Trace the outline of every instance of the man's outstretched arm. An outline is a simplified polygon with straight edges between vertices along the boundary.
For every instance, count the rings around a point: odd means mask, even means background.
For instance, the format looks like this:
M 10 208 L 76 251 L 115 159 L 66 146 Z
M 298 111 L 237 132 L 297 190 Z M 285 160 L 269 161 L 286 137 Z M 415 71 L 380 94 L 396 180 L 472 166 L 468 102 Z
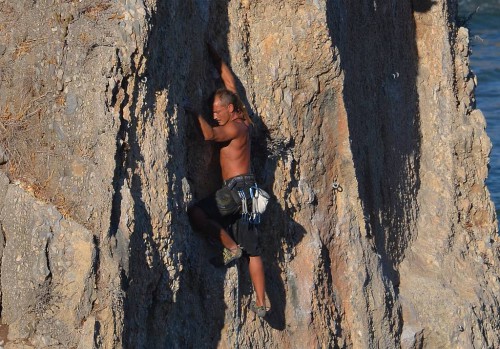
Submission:
M 236 83 L 234 75 L 232 71 L 228 65 L 222 60 L 220 62 L 220 74 L 224 84 L 226 88 L 227 89 L 235 94 L 237 94 Z
M 226 89 L 236 94 L 237 94 L 236 83 L 235 76 L 230 67 L 222 59 L 210 44 L 208 44 L 208 49 L 211 56 L 214 62 L 224 84 Z

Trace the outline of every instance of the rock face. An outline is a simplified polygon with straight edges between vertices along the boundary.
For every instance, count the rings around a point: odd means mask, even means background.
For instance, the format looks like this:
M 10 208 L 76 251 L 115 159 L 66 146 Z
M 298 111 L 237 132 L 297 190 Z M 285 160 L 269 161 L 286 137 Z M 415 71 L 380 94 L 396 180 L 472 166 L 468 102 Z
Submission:
M 456 4 L 454 0 L 362 2 L 330 0 L 298 1 L 199 0 L 39 1 L 0 2 L 0 141 L 1 321 L 8 326 L 7 348 L 184 348 L 189 347 L 250 348 L 500 348 L 500 245 L 494 208 L 484 183 L 490 147 L 482 113 L 474 107 L 475 78 L 468 65 L 469 47 L 467 29 L 455 26 Z M 240 93 L 253 114 L 256 130 L 253 141 L 253 168 L 259 182 L 273 197 L 260 229 L 266 268 L 267 291 L 272 309 L 263 322 L 247 309 L 253 293 L 245 260 L 226 270 L 214 269 L 207 260 L 219 251 L 191 229 L 185 212 L 189 204 L 221 185 L 215 147 L 203 141 L 194 121 L 181 107 L 186 97 L 203 106 L 219 83 L 204 42 L 211 41 L 237 75 Z
M 60 344 L 64 347 L 74 347 L 80 337 L 77 330 L 90 314 L 94 297 L 97 255 L 92 233 L 77 223 L 64 219 L 54 206 L 41 203 L 18 186 L 9 185 L 5 195 L 2 213 L 2 225 L 5 244 L 2 259 L 1 279 L 2 291 L 2 320 L 10 326 L 9 339 L 22 340 L 28 339 L 37 347 L 42 347 Z M 5 184 L 6 177 L 2 174 L 2 180 Z

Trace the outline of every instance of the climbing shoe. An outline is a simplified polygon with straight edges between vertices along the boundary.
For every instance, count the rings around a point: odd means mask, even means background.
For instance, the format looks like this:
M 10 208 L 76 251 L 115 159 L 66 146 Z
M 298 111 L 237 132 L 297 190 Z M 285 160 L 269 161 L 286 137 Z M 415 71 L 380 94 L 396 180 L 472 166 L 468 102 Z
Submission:
M 225 248 L 223 250 L 222 255 L 212 258 L 210 261 L 214 266 L 219 267 L 225 266 L 232 262 L 233 261 L 241 257 L 243 253 L 242 249 L 238 246 L 234 252 L 229 249 Z
M 224 265 L 227 265 L 234 260 L 235 260 L 241 257 L 243 252 L 241 248 L 238 245 L 236 249 L 233 253 L 233 251 L 226 248 L 224 248 L 223 253 L 223 257 Z
M 265 305 L 259 306 L 256 305 L 255 301 L 252 301 L 250 304 L 250 310 L 254 312 L 257 316 L 261 318 L 265 317 L 267 310 Z

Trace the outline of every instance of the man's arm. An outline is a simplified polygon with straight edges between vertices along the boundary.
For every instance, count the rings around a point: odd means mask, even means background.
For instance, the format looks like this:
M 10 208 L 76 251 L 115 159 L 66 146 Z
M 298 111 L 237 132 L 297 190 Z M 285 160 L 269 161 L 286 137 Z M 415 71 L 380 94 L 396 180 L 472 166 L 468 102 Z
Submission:
M 221 78 L 226 88 L 227 89 L 235 94 L 237 94 L 236 83 L 234 75 L 232 71 L 228 65 L 222 60 L 220 60 L 220 67 L 219 69 Z
M 237 126 L 232 123 L 227 124 L 223 126 L 216 127 L 212 127 L 205 119 L 201 114 L 197 113 L 193 115 L 195 115 L 197 119 L 203 134 L 205 140 L 209 141 L 224 142 L 229 141 L 237 137 L 240 131 Z
M 226 89 L 236 94 L 237 94 L 236 84 L 236 80 L 234 75 L 231 69 L 222 59 L 210 44 L 208 44 L 208 49 L 211 56 L 214 62 L 224 84 Z

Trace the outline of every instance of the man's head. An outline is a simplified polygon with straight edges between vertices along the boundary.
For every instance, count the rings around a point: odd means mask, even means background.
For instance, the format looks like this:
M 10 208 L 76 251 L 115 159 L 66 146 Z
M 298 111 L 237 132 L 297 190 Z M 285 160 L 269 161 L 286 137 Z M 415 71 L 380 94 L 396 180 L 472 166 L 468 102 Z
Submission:
M 236 107 L 235 96 L 232 92 L 226 89 L 220 89 L 215 92 L 213 100 L 213 116 L 220 126 L 226 125 L 236 111 Z
M 251 123 L 245 108 L 239 97 L 234 93 L 224 88 L 221 88 L 216 91 L 214 95 L 213 102 L 213 116 L 220 126 L 224 125 L 236 115 L 239 115 Z

